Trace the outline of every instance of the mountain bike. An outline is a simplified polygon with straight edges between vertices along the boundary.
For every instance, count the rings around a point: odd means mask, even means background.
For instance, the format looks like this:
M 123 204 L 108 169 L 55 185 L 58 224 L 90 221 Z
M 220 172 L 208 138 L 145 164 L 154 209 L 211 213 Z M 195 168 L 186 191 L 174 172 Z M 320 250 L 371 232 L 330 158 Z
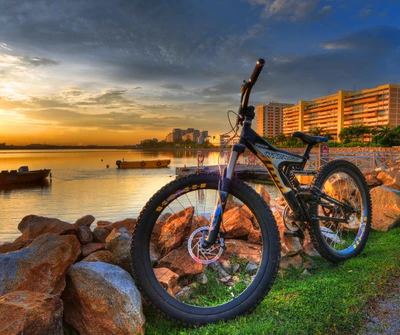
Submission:
M 302 132 L 295 132 L 291 134 L 307 145 L 302 156 L 276 148 L 256 133 L 251 127 L 255 114 L 253 106 L 248 106 L 250 92 L 266 62 L 259 58 L 249 80 L 242 84 L 240 105 L 235 128 L 241 130 L 239 143 L 233 145 L 228 163 L 222 173 L 216 174 L 199 173 L 176 179 L 162 188 L 149 200 L 140 213 L 132 241 L 131 255 L 135 282 L 147 301 L 168 318 L 184 325 L 197 325 L 229 319 L 253 311 L 268 293 L 276 277 L 279 268 L 281 247 L 279 231 L 272 211 L 260 195 L 249 185 L 235 178 L 234 170 L 238 159 L 247 149 L 259 159 L 268 171 L 274 183 L 287 202 L 283 215 L 287 233 L 295 236 L 304 237 L 303 232 L 307 230 L 316 249 L 325 258 L 333 262 L 343 261 L 359 254 L 365 246 L 369 234 L 371 217 L 371 202 L 369 192 L 364 176 L 357 167 L 348 161 L 338 160 L 329 162 L 318 171 L 310 185 L 301 185 L 295 175 L 304 171 L 312 147 L 328 139 L 322 136 L 312 136 Z

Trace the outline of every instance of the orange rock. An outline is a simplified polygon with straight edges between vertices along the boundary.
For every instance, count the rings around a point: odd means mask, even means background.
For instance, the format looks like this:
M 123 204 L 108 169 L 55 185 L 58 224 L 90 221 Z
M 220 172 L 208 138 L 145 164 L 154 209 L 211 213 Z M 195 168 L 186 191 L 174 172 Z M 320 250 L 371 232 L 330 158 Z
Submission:
M 232 209 L 227 211 L 223 215 L 223 221 L 220 228 L 226 232 L 226 238 L 233 238 L 248 235 L 253 228 L 252 222 L 249 218 L 248 212 L 238 207 Z
M 74 225 L 77 227 L 86 226 L 86 227 L 90 227 L 91 224 L 95 221 L 95 217 L 92 215 L 86 215 L 77 220 Z
M 90 255 L 83 259 L 82 261 L 91 262 L 102 262 L 112 264 L 114 264 L 112 255 L 109 251 L 103 250 L 102 250 L 90 254 Z
M 190 255 L 187 247 L 187 243 L 184 243 L 181 247 L 173 250 L 164 257 L 160 259 L 158 263 L 160 267 L 168 268 L 179 275 L 188 275 L 199 274 L 202 272 L 203 266 L 201 263 L 197 263 Z
M 95 251 L 105 250 L 105 244 L 101 243 L 91 243 L 84 245 L 82 249 L 82 256 L 85 257 L 86 257 L 92 253 L 97 252 Z
M 23 234 L 14 241 L 20 241 L 33 240 L 39 236 L 48 233 L 61 235 L 72 234 L 76 234 L 77 228 L 73 225 L 55 218 L 49 218 L 33 215 L 29 215 L 24 217 L 20 223 L 19 222 L 18 228 Z
M 256 263 L 257 265 L 260 264 L 261 258 L 262 246 L 258 244 L 250 243 L 246 241 L 237 239 L 226 239 L 225 241 L 226 249 L 223 253 L 220 260 L 223 261 L 226 257 L 229 261 L 232 257 L 236 257 L 249 262 L 250 261 Z
M 63 312 L 63 302 L 56 296 L 38 292 L 26 291 L 18 291 L 9 293 L 0 297 L 0 334 L 14 334 L 35 335 L 42 334 L 63 335 L 63 330 L 62 320 Z
M 159 239 L 159 246 L 163 255 L 168 254 L 172 250 L 180 246 L 185 236 L 186 228 L 192 226 L 192 220 L 194 212 L 194 207 L 189 207 L 181 211 L 170 216 L 162 227 Z
M 395 227 L 400 224 L 400 192 L 388 188 L 386 187 L 380 186 L 371 190 L 372 212 L 372 221 L 371 225 L 373 229 L 383 231 L 387 231 Z
M 271 197 L 269 193 L 264 187 L 263 185 L 259 184 L 258 185 L 256 189 L 256 190 L 261 196 L 268 205 L 269 205 L 271 201 Z
M 106 229 L 102 228 L 96 228 L 93 232 L 93 236 L 94 242 L 102 243 L 106 243 L 106 240 L 108 236 L 110 233 L 110 231 Z
M 81 247 L 78 240 L 75 235 L 71 235 L 61 236 L 53 234 L 44 234 L 36 239 L 28 247 L 21 250 L 4 254 L 0 254 L 0 296 L 9 292 L 25 290 L 53 294 L 57 294 L 62 292 L 65 286 L 65 275 L 68 269 L 77 259 L 81 252 Z
M 31 244 L 33 240 L 19 240 L 21 241 L 7 242 L 6 242 L 0 245 L 0 254 L 10 252 L 19 250 Z
M 385 186 L 393 189 L 400 190 L 400 171 L 394 170 L 392 171 L 382 171 L 377 175 L 377 179 L 381 181 L 383 186 Z
M 285 256 L 281 257 L 280 268 L 283 269 L 289 269 L 291 268 L 298 269 L 302 268 L 303 262 L 302 258 L 300 255 L 297 255 L 293 256 Z
M 156 268 L 155 267 L 154 272 L 160 284 L 165 288 L 172 288 L 176 286 L 179 275 L 167 268 Z
M 111 231 L 116 228 L 126 228 L 128 232 L 128 234 L 132 237 L 133 232 L 136 226 L 136 224 L 137 220 L 132 218 L 128 218 L 123 220 L 114 222 L 107 225 L 105 228 L 106 229 L 110 231 Z

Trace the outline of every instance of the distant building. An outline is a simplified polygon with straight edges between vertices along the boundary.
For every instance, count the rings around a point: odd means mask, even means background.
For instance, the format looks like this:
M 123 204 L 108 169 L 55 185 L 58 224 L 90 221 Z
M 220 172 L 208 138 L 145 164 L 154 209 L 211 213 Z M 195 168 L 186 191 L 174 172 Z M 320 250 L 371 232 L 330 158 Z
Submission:
M 238 137 L 233 138 L 230 142 L 231 136 L 229 135 L 217 135 L 215 136 L 211 136 L 208 142 L 216 146 L 220 146 L 237 144 L 239 142 L 240 138 Z
M 208 131 L 202 131 L 192 128 L 188 128 L 185 130 L 178 128 L 174 128 L 171 133 L 169 133 L 166 137 L 165 141 L 167 142 L 182 141 L 188 140 L 200 143 L 205 140 L 203 139 L 208 136 Z M 207 136 L 202 136 L 205 134 Z
M 322 128 L 324 132 L 332 135 L 334 139 L 339 140 L 339 135 L 343 128 L 353 125 L 363 125 L 372 128 L 389 125 L 395 127 L 400 125 L 400 85 L 387 84 L 376 87 L 355 92 L 340 90 L 337 93 L 317 98 L 310 101 L 300 100 L 298 105 L 292 107 L 284 108 L 283 113 L 283 123 L 282 130 L 284 134 L 289 135 L 295 131 L 300 131 L 309 132 L 312 128 L 317 127 Z M 367 141 L 369 137 L 367 135 L 364 140 Z
M 263 105 L 257 107 L 257 133 L 261 136 L 269 137 L 270 136 L 276 136 L 282 133 L 283 113 L 283 109 L 289 107 L 293 106 L 293 104 L 284 103 L 276 102 L 270 102 L 269 104 Z

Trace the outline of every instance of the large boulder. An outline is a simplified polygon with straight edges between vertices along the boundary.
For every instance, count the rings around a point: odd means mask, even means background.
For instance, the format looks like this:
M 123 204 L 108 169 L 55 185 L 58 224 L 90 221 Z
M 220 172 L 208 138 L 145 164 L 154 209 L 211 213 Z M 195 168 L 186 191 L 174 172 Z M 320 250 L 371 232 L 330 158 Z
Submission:
M 77 230 L 77 236 L 81 244 L 84 245 L 88 244 L 93 242 L 93 234 L 89 227 L 84 225 L 83 226 L 79 226 Z
M 85 245 L 84 245 L 82 249 L 82 256 L 85 257 L 86 257 L 92 253 L 102 250 L 105 250 L 105 244 L 103 243 L 89 243 Z
M 371 227 L 376 230 L 387 231 L 397 226 L 400 222 L 400 192 L 383 186 L 379 186 L 371 190 L 372 210 L 373 217 Z
M 62 235 L 71 234 L 75 234 L 77 230 L 76 226 L 66 222 L 60 220 L 55 218 L 49 218 L 33 215 L 29 215 L 24 217 L 18 226 L 18 230 L 23 234 L 14 241 L 17 242 L 29 240 L 33 240 L 39 236 L 48 233 Z
M 106 239 L 106 248 L 112 255 L 113 263 L 119 266 L 130 273 L 132 273 L 130 254 L 131 256 L 131 238 L 128 233 L 122 232 L 118 229 L 115 228 Z
M 39 237 L 26 248 L 17 251 L 4 254 L 0 254 L 0 296 L 9 292 L 26 290 L 52 294 L 57 294 L 62 292 L 65 286 L 65 276 L 68 269 L 77 259 L 81 252 L 81 247 L 78 240 L 75 235 L 69 235 L 61 236 L 54 234 L 44 234 Z
M 15 335 L 23 334 L 26 335 L 63 335 L 63 330 L 62 320 L 63 312 L 63 304 L 60 298 L 56 296 L 38 292 L 26 291 L 18 291 L 6 294 L 0 297 L 0 334 Z
M 77 330 L 81 335 L 118 334 L 124 335 L 133 334 L 144 333 L 144 324 L 145 320 L 142 309 L 141 296 L 135 285 L 131 276 L 125 271 L 117 266 L 100 262 L 81 262 L 73 265 L 68 272 L 67 286 L 62 296 L 64 302 L 65 320 Z

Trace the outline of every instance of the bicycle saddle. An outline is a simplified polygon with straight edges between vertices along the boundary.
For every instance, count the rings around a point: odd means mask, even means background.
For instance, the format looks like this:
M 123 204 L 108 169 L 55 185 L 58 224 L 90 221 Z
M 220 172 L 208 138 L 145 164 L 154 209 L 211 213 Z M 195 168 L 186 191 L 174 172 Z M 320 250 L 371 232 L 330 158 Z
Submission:
M 328 138 L 327 138 L 323 136 L 314 136 L 301 132 L 297 131 L 293 133 L 292 132 L 292 137 L 299 138 L 302 142 L 306 144 L 310 144 L 315 145 L 315 144 L 328 141 Z

